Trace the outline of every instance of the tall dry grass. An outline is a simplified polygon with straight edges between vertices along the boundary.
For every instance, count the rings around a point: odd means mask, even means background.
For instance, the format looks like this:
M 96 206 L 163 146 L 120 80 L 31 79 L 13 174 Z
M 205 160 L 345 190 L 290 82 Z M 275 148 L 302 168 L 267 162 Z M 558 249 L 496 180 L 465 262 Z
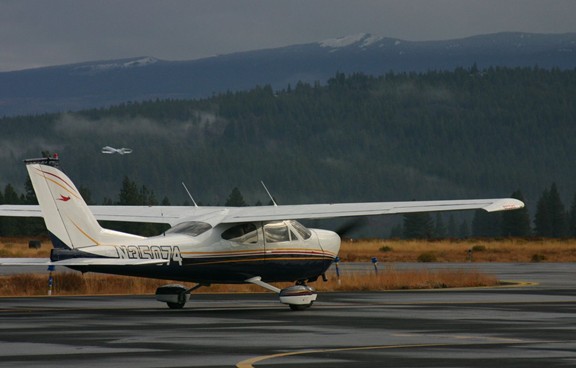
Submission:
M 398 271 L 391 267 L 386 270 L 368 274 L 351 273 L 341 277 L 340 282 L 334 277 L 325 284 L 319 282 L 316 286 L 318 290 L 331 291 L 381 291 L 390 290 L 423 289 L 494 286 L 499 284 L 499 280 L 495 276 L 484 274 L 474 270 L 429 270 L 425 269 L 415 270 L 406 270 Z
M 491 286 L 497 285 L 498 281 L 495 277 L 472 270 L 395 270 L 392 266 L 375 273 L 364 274 L 360 273 L 348 273 L 338 278 L 332 277 L 326 282 L 319 281 L 310 285 L 321 291 L 376 291 L 391 290 Z M 91 274 L 83 274 L 71 272 L 55 272 L 53 276 L 52 294 L 57 295 L 148 294 L 154 293 L 157 287 L 171 283 L 171 281 L 131 277 Z M 23 296 L 44 295 L 48 294 L 48 273 L 44 274 L 25 274 L 4 276 L 0 277 L 0 296 Z M 199 289 L 194 292 L 263 292 L 263 288 L 253 285 L 215 285 Z M 292 285 L 291 283 L 280 283 L 275 285 L 281 288 Z
M 39 249 L 29 249 L 28 243 L 31 239 L 20 237 L 0 237 L 0 258 L 13 258 L 28 257 L 49 257 L 52 246 L 50 241 L 47 237 L 37 238 L 33 240 L 40 240 L 43 246 Z
M 343 261 L 366 261 L 374 257 L 383 262 L 417 262 L 419 257 L 425 253 L 433 254 L 436 262 L 464 262 L 469 260 L 468 250 L 472 250 L 472 262 L 531 262 L 536 261 L 559 262 L 576 262 L 576 239 L 505 239 L 497 240 L 475 239 L 467 239 L 465 240 L 442 240 L 438 241 L 416 240 L 375 240 L 343 241 L 339 255 Z

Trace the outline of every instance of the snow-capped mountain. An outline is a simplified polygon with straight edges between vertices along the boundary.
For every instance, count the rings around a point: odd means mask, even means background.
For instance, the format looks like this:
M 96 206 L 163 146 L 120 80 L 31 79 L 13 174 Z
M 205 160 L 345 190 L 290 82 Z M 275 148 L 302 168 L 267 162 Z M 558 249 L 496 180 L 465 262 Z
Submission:
M 359 34 L 307 44 L 237 53 L 195 60 L 174 62 L 147 57 L 77 64 L 0 73 L 0 116 L 65 111 L 104 106 L 129 101 L 137 101 L 160 98 L 200 98 L 222 92 L 248 89 L 258 85 L 270 84 L 275 88 L 285 88 L 298 82 L 324 82 L 338 72 L 350 73 L 359 72 L 378 75 L 390 72 L 423 72 L 429 70 L 451 70 L 458 67 L 471 67 L 474 63 L 480 68 L 492 66 L 562 68 L 576 68 L 576 34 L 547 34 L 499 33 L 454 40 L 415 42 L 366 34 Z
M 153 57 L 140 57 L 140 58 L 100 62 L 95 62 L 79 64 L 73 67 L 73 71 L 80 74 L 85 73 L 89 74 L 93 74 L 101 72 L 105 72 L 118 69 L 125 69 L 143 67 L 151 65 L 157 63 L 159 60 Z

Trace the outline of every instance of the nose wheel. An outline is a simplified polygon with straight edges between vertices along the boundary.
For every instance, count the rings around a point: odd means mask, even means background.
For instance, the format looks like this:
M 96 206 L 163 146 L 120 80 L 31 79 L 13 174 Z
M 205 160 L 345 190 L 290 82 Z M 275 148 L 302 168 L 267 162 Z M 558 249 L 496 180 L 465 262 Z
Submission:
M 298 284 L 291 287 L 286 288 L 281 290 L 279 294 L 280 301 L 281 303 L 289 305 L 290 309 L 296 311 L 300 311 L 308 308 L 312 306 L 317 297 L 317 294 L 314 288 L 302 284 Z
M 291 310 L 298 311 L 309 308 L 313 304 L 317 297 L 316 290 L 299 281 L 296 285 L 286 288 L 280 289 L 262 281 L 260 276 L 249 279 L 246 282 L 252 283 L 272 291 L 278 293 L 280 302 L 289 306 Z

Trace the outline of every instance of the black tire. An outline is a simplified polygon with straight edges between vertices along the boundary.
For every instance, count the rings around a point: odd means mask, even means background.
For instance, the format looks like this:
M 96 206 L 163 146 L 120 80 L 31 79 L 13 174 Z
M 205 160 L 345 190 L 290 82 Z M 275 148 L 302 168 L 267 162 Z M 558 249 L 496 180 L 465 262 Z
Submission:
M 306 309 L 310 307 L 311 307 L 312 303 L 308 303 L 310 304 L 289 304 L 290 309 L 293 311 L 301 311 Z
M 171 309 L 181 309 L 183 308 L 185 304 L 183 303 L 175 303 L 167 302 L 168 307 Z

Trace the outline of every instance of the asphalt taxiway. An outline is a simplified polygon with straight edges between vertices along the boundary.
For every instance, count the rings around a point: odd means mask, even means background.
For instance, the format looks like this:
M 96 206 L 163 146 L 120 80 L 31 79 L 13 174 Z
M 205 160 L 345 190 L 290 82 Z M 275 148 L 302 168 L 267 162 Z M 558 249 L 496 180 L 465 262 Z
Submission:
M 500 278 L 533 283 L 514 287 L 460 290 L 341 293 L 321 293 L 313 308 L 295 313 L 279 303 L 273 294 L 194 294 L 184 310 L 170 310 L 150 296 L 0 298 L 0 367 L 187 367 L 513 367 L 576 367 L 576 264 L 542 264 L 474 264 L 478 269 L 497 274 Z

